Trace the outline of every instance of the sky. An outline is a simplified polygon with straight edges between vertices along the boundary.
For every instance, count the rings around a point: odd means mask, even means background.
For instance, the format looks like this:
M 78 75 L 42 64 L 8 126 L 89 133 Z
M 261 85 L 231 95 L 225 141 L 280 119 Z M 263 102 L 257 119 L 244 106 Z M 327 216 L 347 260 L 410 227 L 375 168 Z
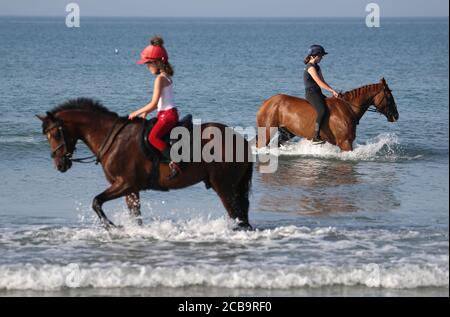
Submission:
M 316 0 L 16 0 L 15 0 L 0 0 L 0 15 L 27 16 L 66 16 L 65 8 L 67 4 L 73 2 L 79 4 L 81 16 L 136 16 L 159 17 L 358 17 L 367 15 L 365 9 L 367 4 L 373 2 L 380 5 L 381 17 L 436 16 L 443 16 L 448 17 L 449 7 L 449 0 Z

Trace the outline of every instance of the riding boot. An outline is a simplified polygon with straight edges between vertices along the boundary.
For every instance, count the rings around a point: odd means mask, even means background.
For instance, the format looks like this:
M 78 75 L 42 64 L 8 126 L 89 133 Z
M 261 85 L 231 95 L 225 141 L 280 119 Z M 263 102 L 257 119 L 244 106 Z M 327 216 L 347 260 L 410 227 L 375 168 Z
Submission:
M 176 163 L 171 160 L 170 153 L 170 148 L 168 147 L 163 151 L 161 153 L 169 162 L 170 173 L 167 179 L 172 179 L 178 175 L 180 172 L 181 174 L 181 170 L 177 163 Z
M 322 144 L 326 142 L 322 140 L 320 136 L 320 126 L 317 122 L 315 125 L 315 135 L 312 141 L 314 145 Z

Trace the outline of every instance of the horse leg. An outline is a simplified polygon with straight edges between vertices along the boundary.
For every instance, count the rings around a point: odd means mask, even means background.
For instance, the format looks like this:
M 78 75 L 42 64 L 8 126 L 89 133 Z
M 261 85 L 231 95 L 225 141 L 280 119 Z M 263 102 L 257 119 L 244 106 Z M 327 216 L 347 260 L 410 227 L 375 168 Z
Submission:
M 114 223 L 109 220 L 104 213 L 102 209 L 102 205 L 106 202 L 120 197 L 126 195 L 130 193 L 130 187 L 126 183 L 122 182 L 114 182 L 110 187 L 100 194 L 94 198 L 92 206 L 94 210 L 98 216 L 101 222 L 108 231 L 111 227 L 115 227 Z
M 138 225 L 141 226 L 143 223 L 141 217 L 141 212 L 140 207 L 141 209 L 140 201 L 139 192 L 135 192 L 125 196 L 126 203 L 128 207 L 131 216 L 135 217 Z
M 353 142 L 350 140 L 344 140 L 343 142 L 339 143 L 339 147 L 340 147 L 342 151 L 353 151 Z
M 278 128 L 278 134 L 279 132 L 278 141 L 278 145 L 279 147 L 283 145 L 288 141 L 292 139 L 295 135 L 293 134 L 285 128 Z
M 232 183 L 226 184 L 227 183 L 223 178 L 222 180 L 212 181 L 211 182 L 213 188 L 219 196 L 224 206 L 227 211 L 230 218 L 239 220 L 238 227 L 245 229 L 253 229 L 249 223 L 248 214 L 249 205 L 248 194 L 248 190 L 245 194 L 244 192 L 241 193 L 231 189 L 234 187 Z
M 222 202 L 230 217 L 231 218 L 238 221 L 239 228 L 248 229 L 253 229 L 249 223 L 248 218 L 248 210 L 245 212 L 244 206 L 241 206 L 241 203 L 235 193 L 230 192 L 226 190 L 222 190 L 218 189 L 220 190 L 216 190 Z
M 256 138 L 256 144 L 257 148 L 263 148 L 267 146 L 271 140 L 270 129 L 269 127 L 265 127 L 260 130 L 264 129 L 264 132 L 263 132 L 264 136 L 260 136 L 259 133 Z M 258 131 L 258 132 L 262 132 L 263 131 Z
M 239 223 L 239 227 L 244 229 L 253 230 L 253 227 L 250 225 L 248 217 L 249 205 L 248 192 L 246 193 L 237 193 L 233 201 L 236 206 L 237 207 L 234 207 L 235 212 L 236 210 L 237 218 L 242 221 Z

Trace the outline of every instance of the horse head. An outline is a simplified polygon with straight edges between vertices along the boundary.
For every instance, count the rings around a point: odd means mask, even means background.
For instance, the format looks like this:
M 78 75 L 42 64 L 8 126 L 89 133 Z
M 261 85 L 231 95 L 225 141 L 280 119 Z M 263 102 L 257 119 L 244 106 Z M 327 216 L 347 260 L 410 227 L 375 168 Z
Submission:
M 379 112 L 385 115 L 389 122 L 396 122 L 399 118 L 399 114 L 397 108 L 396 103 L 392 94 L 392 91 L 383 77 L 380 82 L 382 86 L 381 91 L 374 97 L 373 102 L 374 105 Z
M 47 112 L 46 116 L 36 115 L 42 122 L 42 128 L 43 134 L 47 136 L 51 151 L 51 157 L 54 161 L 56 168 L 61 172 L 66 172 L 72 165 L 71 158 L 75 149 L 76 140 L 70 134 L 67 128 L 64 127 L 62 120 L 58 119 L 53 113 Z

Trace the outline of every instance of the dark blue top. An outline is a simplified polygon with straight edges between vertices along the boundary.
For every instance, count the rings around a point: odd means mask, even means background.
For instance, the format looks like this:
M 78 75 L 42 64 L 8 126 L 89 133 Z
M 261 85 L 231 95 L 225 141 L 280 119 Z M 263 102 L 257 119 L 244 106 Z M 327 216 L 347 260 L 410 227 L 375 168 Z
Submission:
M 316 64 L 314 64 L 308 63 L 305 67 L 303 76 L 304 82 L 305 90 L 316 90 L 321 91 L 320 86 L 319 86 L 308 72 L 309 68 L 314 67 L 319 74 L 320 72 L 320 66 Z

